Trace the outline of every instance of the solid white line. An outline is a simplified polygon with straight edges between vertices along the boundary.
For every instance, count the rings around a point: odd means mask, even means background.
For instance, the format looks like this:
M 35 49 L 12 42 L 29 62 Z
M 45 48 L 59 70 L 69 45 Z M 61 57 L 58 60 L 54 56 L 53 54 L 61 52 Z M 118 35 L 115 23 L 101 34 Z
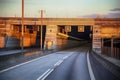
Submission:
M 36 79 L 39 80 L 47 74 L 50 70 L 49 68 L 48 70 L 43 73 L 39 78 Z
M 29 63 L 32 62 L 33 62 L 42 58 L 49 56 L 49 55 L 45 55 L 47 56 L 43 56 L 29 61 L 19 64 L 14 66 L 0 71 L 0 73 L 2 73 L 15 68 Z M 49 54 L 51 55 L 53 54 Z
M 46 77 L 53 72 L 54 69 L 52 69 L 41 79 L 39 80 L 45 80 Z
M 89 50 L 87 53 L 87 58 L 88 68 L 91 80 L 96 80 L 94 75 L 93 72 L 90 62 L 89 57 Z

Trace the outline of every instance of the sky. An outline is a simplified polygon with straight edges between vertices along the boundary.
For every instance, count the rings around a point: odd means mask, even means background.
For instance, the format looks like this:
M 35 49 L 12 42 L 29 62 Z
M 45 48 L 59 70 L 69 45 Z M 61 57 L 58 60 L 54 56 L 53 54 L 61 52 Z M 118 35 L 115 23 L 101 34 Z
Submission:
M 101 17 L 116 18 L 120 18 L 120 0 L 24 0 L 25 2 L 25 14 L 24 12 L 25 17 L 40 17 L 40 12 L 38 11 L 43 10 L 44 10 L 44 17 L 62 18 L 95 18 L 97 16 Z M 0 17 L 21 17 L 22 10 L 21 10 L 22 8 L 22 4 L 21 6 L 22 0 L 0 0 Z

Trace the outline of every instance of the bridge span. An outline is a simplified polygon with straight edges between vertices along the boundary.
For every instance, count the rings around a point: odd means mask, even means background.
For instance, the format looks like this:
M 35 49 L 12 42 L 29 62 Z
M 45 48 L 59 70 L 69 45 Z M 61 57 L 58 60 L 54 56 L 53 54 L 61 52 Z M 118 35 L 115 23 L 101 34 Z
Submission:
M 28 47 L 32 46 L 36 47 L 41 45 L 40 40 L 41 42 L 40 36 L 41 38 L 41 27 L 43 27 L 42 32 L 42 47 L 50 49 L 55 48 L 56 48 L 56 45 L 63 45 L 63 41 L 64 43 L 66 40 L 70 39 L 69 37 L 73 38 L 71 39 L 82 40 L 88 40 L 92 39 L 92 46 L 94 51 L 102 52 L 101 51 L 101 46 L 104 52 L 105 50 L 106 52 L 106 39 L 110 39 L 111 44 L 112 44 L 113 44 L 113 46 L 111 45 L 110 44 L 111 50 L 111 53 L 114 52 L 114 48 L 113 50 L 114 45 L 120 44 L 119 42 L 120 34 L 120 18 L 24 18 L 24 47 Z M 22 19 L 19 17 L 0 17 L 0 48 L 18 47 L 21 46 L 22 43 L 21 34 Z M 119 53 L 119 47 L 116 47 L 115 52 L 116 50 L 116 53 Z M 113 42 L 117 40 L 117 44 L 115 43 L 116 44 L 111 43 Z M 62 44 L 60 43 L 61 41 L 62 43 Z M 63 40 L 64 38 L 64 41 Z
M 24 34 L 23 38 L 24 42 L 24 48 L 23 52 L 21 55 L 22 50 L 19 48 L 23 47 L 22 45 L 21 47 L 22 41 L 22 35 L 21 37 L 22 31 L 21 18 L 15 17 L 0 17 L 0 79 L 3 80 L 37 80 L 120 80 L 120 18 L 24 18 Z M 40 49 L 41 45 L 44 50 Z M 6 51 L 8 49 L 13 49 L 15 50 L 10 50 Z

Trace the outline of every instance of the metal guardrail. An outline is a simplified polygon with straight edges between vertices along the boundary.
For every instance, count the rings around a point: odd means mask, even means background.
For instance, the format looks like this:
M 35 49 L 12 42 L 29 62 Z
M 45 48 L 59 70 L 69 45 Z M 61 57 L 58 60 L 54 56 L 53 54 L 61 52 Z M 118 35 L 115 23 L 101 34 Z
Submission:
M 103 39 L 103 41 L 102 45 L 103 43 L 102 48 L 102 54 L 104 54 L 108 56 L 113 57 L 119 59 L 120 59 L 120 38 L 109 38 L 107 39 Z

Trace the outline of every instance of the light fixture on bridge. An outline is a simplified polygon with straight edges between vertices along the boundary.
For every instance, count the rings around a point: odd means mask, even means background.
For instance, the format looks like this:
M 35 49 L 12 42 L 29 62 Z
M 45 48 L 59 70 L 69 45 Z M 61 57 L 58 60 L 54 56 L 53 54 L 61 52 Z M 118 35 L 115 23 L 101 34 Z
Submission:
M 51 49 L 51 48 L 53 45 L 53 41 L 49 40 L 50 41 L 46 41 L 46 45 L 47 49 Z
M 84 26 L 78 26 L 78 32 L 84 32 Z

